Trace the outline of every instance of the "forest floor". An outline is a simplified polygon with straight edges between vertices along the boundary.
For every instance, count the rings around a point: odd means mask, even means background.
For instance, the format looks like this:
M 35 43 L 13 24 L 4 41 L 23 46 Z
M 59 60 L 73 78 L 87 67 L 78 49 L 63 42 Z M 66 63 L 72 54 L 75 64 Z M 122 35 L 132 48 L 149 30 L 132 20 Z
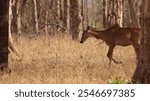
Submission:
M 130 80 L 131 77 L 135 69 L 136 62 L 135 61 L 135 55 L 134 50 L 131 46 L 125 47 L 121 47 L 119 46 L 115 48 L 113 56 L 116 60 L 120 60 L 122 61 L 124 65 L 119 65 L 112 63 L 110 68 L 108 67 L 109 61 L 109 60 L 106 55 L 108 50 L 108 48 L 106 44 L 101 42 L 100 40 L 97 40 L 93 38 L 89 38 L 85 43 L 81 44 L 77 41 L 72 41 L 70 36 L 65 35 L 63 36 L 55 36 L 51 37 L 43 36 L 39 36 L 35 38 L 30 38 L 23 36 L 20 37 L 15 44 L 21 54 L 21 60 L 16 59 L 15 57 L 10 54 L 9 57 L 9 66 L 12 70 L 11 74 L 0 74 L 0 83 L 15 83 L 20 84 L 25 83 L 25 84 L 29 83 L 33 84 L 36 83 L 41 84 L 45 83 L 52 84 L 88 84 L 93 84 L 108 83 L 108 81 L 113 80 L 120 79 L 126 81 Z

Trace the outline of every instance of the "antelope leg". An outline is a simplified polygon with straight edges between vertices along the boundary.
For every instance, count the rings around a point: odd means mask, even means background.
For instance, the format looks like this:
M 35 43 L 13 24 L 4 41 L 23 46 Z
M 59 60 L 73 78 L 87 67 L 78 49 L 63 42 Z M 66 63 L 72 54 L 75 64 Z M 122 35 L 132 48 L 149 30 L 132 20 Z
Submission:
M 107 55 L 107 56 L 109 59 L 109 68 L 111 64 L 111 61 L 113 60 L 112 56 L 113 54 L 113 50 L 115 46 L 116 45 L 106 43 L 109 45 L 109 49 Z

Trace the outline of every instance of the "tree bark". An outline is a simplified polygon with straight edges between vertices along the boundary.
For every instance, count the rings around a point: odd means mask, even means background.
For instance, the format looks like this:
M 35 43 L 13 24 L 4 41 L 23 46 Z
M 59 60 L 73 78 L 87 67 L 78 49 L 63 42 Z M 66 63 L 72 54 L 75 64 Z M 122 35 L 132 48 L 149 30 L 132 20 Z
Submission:
M 8 30 L 9 16 L 9 11 L 8 13 L 9 9 L 9 0 L 0 0 L 0 70 L 2 71 L 6 68 L 8 67 L 8 32 L 9 28 Z
M 140 53 L 140 54 L 137 66 L 132 78 L 132 81 L 135 83 L 145 84 L 148 83 L 149 85 L 150 81 L 150 0 L 145 0 L 143 8 L 144 8 L 143 13 L 143 34 L 141 42 Z
M 84 12 L 85 16 L 84 14 L 84 19 L 83 19 L 85 23 L 84 26 L 85 24 L 85 28 L 88 26 L 89 22 L 89 17 L 88 13 L 89 15 L 88 8 L 88 0 L 83 0 L 85 1 L 84 4 L 84 10 L 85 8 Z
M 92 18 L 91 22 L 91 26 L 95 26 L 95 13 L 94 4 L 94 0 L 92 0 L 91 3 L 92 8 L 91 6 L 92 12 L 91 11 L 92 15 L 91 18 Z
M 84 22 L 85 15 L 85 10 L 84 6 L 85 8 L 84 4 L 85 6 L 85 1 L 83 0 L 81 0 L 81 17 L 83 18 L 82 25 L 82 31 L 86 30 L 85 29 L 85 25 L 84 23 L 85 21 Z
M 38 14 L 37 9 L 37 0 L 33 0 L 33 6 L 34 4 L 33 9 L 33 14 L 34 12 L 33 16 L 34 24 L 34 29 L 37 35 L 38 35 L 39 31 L 38 16 L 37 12 Z
M 77 40 L 78 38 L 78 36 L 80 32 L 81 19 L 82 21 L 81 16 L 79 2 L 79 0 L 70 0 L 70 30 L 71 32 L 70 33 L 72 34 L 72 38 L 73 40 Z
M 57 4 L 56 11 L 59 18 L 60 18 L 60 0 L 57 0 L 56 3 Z
M 117 24 L 119 24 L 121 28 L 123 25 L 123 4 L 124 0 L 116 0 L 117 8 L 116 7 L 117 13 L 117 17 L 118 15 L 117 20 Z
M 9 39 L 8 37 L 9 43 L 8 44 L 8 48 L 11 53 L 15 53 L 19 58 L 20 56 L 19 51 L 18 51 L 13 42 L 12 35 L 12 30 L 11 32 L 12 24 L 13 15 L 12 12 L 12 6 L 16 3 L 12 0 L 10 0 L 9 5 Z
M 135 3 L 134 5 L 135 0 L 128 0 L 130 9 L 131 21 L 131 25 L 134 27 L 140 27 L 140 24 L 137 13 L 135 9 Z
M 60 0 L 60 20 L 63 21 L 63 16 L 64 18 L 63 11 L 63 6 L 62 2 L 64 1 Z
M 64 0 L 64 16 L 63 21 L 66 28 L 69 29 L 69 18 L 70 20 L 69 15 L 69 9 L 68 4 L 69 6 L 69 0 Z
M 123 2 L 125 1 L 121 0 L 107 0 L 109 1 L 103 0 L 103 24 L 106 29 L 107 26 L 107 28 L 115 24 L 119 24 L 122 28 L 123 20 Z
M 115 10 L 115 0 L 108 0 L 106 5 L 107 9 L 107 18 L 106 16 L 107 20 L 106 18 L 106 24 L 107 28 L 117 23 L 117 12 Z
M 48 35 L 48 11 L 45 11 L 45 34 Z
M 103 0 L 103 28 L 106 28 L 106 10 L 107 12 L 106 7 L 106 0 Z
M 9 5 L 9 33 L 11 33 L 11 29 L 12 21 L 13 17 L 12 8 L 14 1 L 12 0 L 10 0 Z
M 20 34 L 21 34 L 21 0 L 17 0 L 16 10 L 17 18 L 17 33 Z

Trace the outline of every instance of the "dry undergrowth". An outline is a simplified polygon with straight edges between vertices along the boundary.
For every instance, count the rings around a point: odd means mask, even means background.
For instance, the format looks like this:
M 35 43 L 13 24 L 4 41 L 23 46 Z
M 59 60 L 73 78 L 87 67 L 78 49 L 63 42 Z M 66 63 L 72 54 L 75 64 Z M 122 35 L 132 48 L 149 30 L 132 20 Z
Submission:
M 116 47 L 114 51 L 114 55 L 113 55 L 115 59 L 123 61 L 124 65 L 125 66 L 113 64 L 112 62 L 112 65 L 109 69 L 108 66 L 109 61 L 106 56 L 108 49 L 108 48 L 105 43 L 100 44 L 100 41 L 93 38 L 88 39 L 84 44 L 81 44 L 77 41 L 72 41 L 70 37 L 66 35 L 67 36 L 55 36 L 51 37 L 41 36 L 34 38 L 30 38 L 21 36 L 15 44 L 22 55 L 21 60 L 18 60 L 14 57 L 10 55 L 9 62 L 9 67 L 11 68 L 12 72 L 11 74 L 6 74 L 0 75 L 0 83 L 48 83 L 52 84 L 56 83 L 60 84 L 65 83 L 77 83 L 82 84 L 82 83 L 86 84 L 101 83 L 107 83 L 108 81 L 109 80 L 114 79 L 119 77 L 120 78 L 124 80 L 129 80 L 131 77 L 134 71 L 135 67 L 135 54 L 133 49 L 132 46 L 126 47 Z

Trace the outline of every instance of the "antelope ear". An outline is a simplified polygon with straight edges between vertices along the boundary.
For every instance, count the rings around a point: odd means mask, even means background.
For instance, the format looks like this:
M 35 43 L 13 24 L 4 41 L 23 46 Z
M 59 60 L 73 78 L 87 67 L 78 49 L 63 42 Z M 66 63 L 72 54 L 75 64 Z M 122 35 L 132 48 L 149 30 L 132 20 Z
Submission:
M 90 26 L 87 26 L 87 30 L 90 30 Z

